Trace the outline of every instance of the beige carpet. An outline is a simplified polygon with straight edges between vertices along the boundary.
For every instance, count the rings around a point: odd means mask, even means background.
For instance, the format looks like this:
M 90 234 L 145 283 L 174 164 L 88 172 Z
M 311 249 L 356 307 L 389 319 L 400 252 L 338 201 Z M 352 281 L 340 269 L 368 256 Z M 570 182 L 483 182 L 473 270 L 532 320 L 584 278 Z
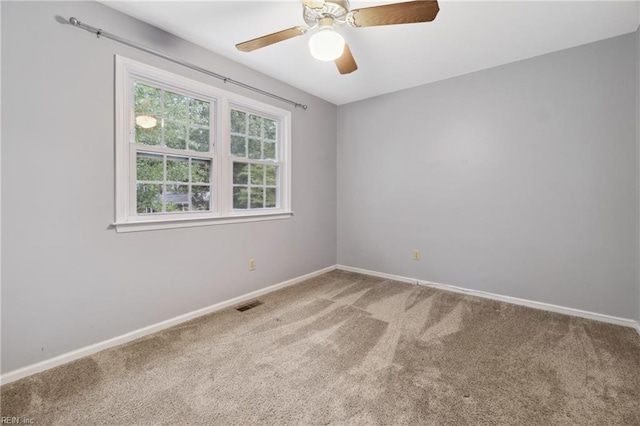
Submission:
M 335 271 L 260 298 L 265 304 L 244 312 L 228 309 L 4 386 L 1 390 L 1 415 L 32 418 L 38 425 L 176 424 L 239 425 L 253 424 L 460 425 L 550 425 L 555 424 L 640 425 L 640 337 L 631 329 L 345 272 Z

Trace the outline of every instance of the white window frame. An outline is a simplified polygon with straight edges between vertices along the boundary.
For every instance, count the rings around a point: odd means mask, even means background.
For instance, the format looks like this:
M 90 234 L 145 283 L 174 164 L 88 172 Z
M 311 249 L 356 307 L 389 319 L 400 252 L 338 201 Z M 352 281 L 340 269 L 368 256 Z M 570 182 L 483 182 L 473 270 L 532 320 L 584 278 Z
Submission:
M 291 112 L 245 97 L 136 61 L 117 55 L 115 59 L 115 116 L 116 120 L 115 173 L 115 221 L 113 225 L 117 232 L 129 232 L 281 219 L 293 216 L 291 209 Z M 149 215 L 137 215 L 136 210 L 136 151 L 145 151 L 145 145 L 135 144 L 133 101 L 134 97 L 134 80 L 211 102 L 210 136 L 214 141 L 214 149 L 210 154 L 156 147 L 152 150 L 174 155 L 212 158 L 213 169 L 211 187 L 213 194 L 211 198 L 211 212 L 197 212 L 159 213 Z M 230 154 L 230 110 L 235 107 L 278 121 L 277 161 L 272 164 L 279 166 L 279 185 L 278 208 L 233 210 L 233 176 L 232 164 L 234 160 L 243 161 Z

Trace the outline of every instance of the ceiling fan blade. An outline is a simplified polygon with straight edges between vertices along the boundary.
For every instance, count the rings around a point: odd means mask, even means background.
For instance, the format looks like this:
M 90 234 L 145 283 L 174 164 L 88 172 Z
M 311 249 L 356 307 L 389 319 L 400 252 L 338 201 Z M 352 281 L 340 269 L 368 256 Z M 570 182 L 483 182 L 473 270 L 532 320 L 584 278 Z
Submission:
M 401 24 L 424 22 L 432 21 L 438 13 L 439 9 L 437 0 L 418 0 L 359 9 L 352 10 L 347 16 L 347 21 L 350 26 L 355 27 L 362 27 Z
M 314 9 L 321 9 L 323 8 L 325 4 L 325 0 L 302 0 L 303 4 L 308 7 Z
M 341 75 L 342 74 L 348 74 L 359 69 L 355 61 L 348 45 L 345 43 L 343 54 L 337 59 L 335 61 L 336 64 Z
M 237 49 L 244 52 L 249 52 L 295 37 L 305 34 L 307 31 L 306 27 L 297 26 L 291 28 L 240 43 L 236 44 Z

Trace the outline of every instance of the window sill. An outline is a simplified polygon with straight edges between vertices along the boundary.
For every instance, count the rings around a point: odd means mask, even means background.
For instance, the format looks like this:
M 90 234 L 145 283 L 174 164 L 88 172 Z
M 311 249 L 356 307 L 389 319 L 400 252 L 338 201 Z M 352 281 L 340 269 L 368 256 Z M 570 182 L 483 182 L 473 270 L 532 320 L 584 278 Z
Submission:
M 204 226 L 251 222 L 286 219 L 293 216 L 293 212 L 276 212 L 272 213 L 265 213 L 253 214 L 235 215 L 223 217 L 191 218 L 181 218 L 142 220 L 126 222 L 118 222 L 111 224 L 117 233 L 123 233 L 145 231 L 180 228 Z

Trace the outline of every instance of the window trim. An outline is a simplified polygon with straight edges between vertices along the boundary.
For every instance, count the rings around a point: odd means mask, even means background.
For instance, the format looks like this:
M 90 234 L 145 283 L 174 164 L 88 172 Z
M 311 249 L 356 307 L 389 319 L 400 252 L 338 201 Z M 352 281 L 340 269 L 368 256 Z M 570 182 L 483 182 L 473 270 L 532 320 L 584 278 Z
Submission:
M 283 219 L 290 218 L 293 214 L 291 207 L 291 112 L 167 71 L 115 54 L 115 119 L 116 123 L 115 146 L 115 220 L 112 225 L 118 233 L 140 231 Z M 167 90 L 178 90 L 182 93 L 211 101 L 215 106 L 215 112 L 210 112 L 213 120 L 211 135 L 214 139 L 214 151 L 204 156 L 197 152 L 186 151 L 176 155 L 212 158 L 214 167 L 211 203 L 212 212 L 157 213 L 152 216 L 134 214 L 132 208 L 135 204 L 135 194 L 133 178 L 135 174 L 135 153 L 139 150 L 131 140 L 133 134 L 133 83 L 134 79 L 155 84 Z M 254 112 L 279 122 L 278 152 L 282 157 L 276 162 L 280 168 L 279 208 L 239 210 L 232 209 L 233 186 L 232 179 L 232 163 L 235 157 L 230 154 L 230 111 L 232 107 Z

